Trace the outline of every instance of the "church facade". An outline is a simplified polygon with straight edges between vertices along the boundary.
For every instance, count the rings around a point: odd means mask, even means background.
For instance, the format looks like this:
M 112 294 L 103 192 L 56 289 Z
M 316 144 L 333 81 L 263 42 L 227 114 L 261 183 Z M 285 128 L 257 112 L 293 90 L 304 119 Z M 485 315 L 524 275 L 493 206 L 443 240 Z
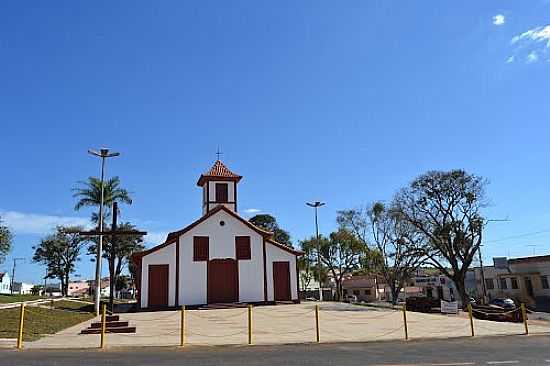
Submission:
M 219 303 L 271 303 L 279 301 L 291 301 L 298 302 L 298 279 L 297 258 L 302 253 L 273 240 L 273 234 L 253 225 L 238 214 L 237 187 L 242 177 L 230 171 L 221 161 L 217 160 L 210 170 L 200 176 L 197 185 L 202 188 L 202 217 L 181 230 L 170 233 L 164 243 L 133 256 L 133 261 L 137 269 L 136 284 L 138 291 L 138 303 L 142 309 L 159 309 L 187 305 L 199 305 Z

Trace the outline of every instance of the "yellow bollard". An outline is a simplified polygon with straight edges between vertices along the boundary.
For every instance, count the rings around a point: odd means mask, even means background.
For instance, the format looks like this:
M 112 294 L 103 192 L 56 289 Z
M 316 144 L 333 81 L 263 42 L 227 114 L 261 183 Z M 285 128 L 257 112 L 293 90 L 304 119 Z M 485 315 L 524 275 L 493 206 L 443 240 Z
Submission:
M 252 343 L 252 305 L 248 305 L 248 345 L 251 345 Z
M 408 340 L 408 334 L 407 317 L 406 304 L 404 304 L 403 307 L 403 316 L 404 324 L 405 340 Z
M 23 345 L 23 337 L 24 319 L 25 309 L 25 305 L 26 304 L 22 303 L 20 309 L 20 317 L 18 333 L 17 344 L 17 349 L 22 349 Z
M 105 344 L 106 323 L 106 304 L 103 304 L 102 309 L 101 328 L 100 347 L 102 349 L 104 348 Z
M 181 331 L 180 338 L 180 345 L 182 348 L 185 344 L 185 306 L 182 306 L 181 309 L 181 318 L 180 333 Z
M 316 342 L 319 343 L 320 343 L 320 331 L 319 312 L 319 306 L 320 305 L 316 304 L 315 309 L 315 314 L 316 332 Z
M 525 335 L 528 335 L 529 333 L 527 318 L 527 314 L 525 304 L 523 303 L 521 303 L 521 308 L 522 318 L 524 323 L 525 331 Z
M 473 312 L 472 305 L 469 303 L 467 307 L 468 309 L 470 324 L 471 332 L 471 336 L 474 337 L 475 335 L 474 327 L 473 316 Z

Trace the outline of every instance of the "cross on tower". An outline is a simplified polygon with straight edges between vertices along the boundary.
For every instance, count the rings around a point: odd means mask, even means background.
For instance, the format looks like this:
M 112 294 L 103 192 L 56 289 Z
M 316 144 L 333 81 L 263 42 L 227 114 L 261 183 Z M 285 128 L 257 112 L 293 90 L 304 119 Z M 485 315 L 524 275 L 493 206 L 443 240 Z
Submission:
M 217 160 L 220 160 L 220 156 L 223 154 L 220 149 L 219 146 L 216 153 L 217 157 Z

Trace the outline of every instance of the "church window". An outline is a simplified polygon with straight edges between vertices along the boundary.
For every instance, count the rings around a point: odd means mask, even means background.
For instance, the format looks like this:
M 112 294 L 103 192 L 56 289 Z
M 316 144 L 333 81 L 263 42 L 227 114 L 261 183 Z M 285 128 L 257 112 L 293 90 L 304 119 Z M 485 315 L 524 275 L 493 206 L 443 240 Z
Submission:
M 215 186 L 216 198 L 216 202 L 228 202 L 228 184 L 226 183 L 216 183 Z
M 238 236 L 235 238 L 236 254 L 236 259 L 239 260 L 247 260 L 251 259 L 251 254 L 250 237 L 248 236 Z
M 209 257 L 209 237 L 201 236 L 197 236 L 193 237 L 193 260 L 196 261 L 208 261 Z

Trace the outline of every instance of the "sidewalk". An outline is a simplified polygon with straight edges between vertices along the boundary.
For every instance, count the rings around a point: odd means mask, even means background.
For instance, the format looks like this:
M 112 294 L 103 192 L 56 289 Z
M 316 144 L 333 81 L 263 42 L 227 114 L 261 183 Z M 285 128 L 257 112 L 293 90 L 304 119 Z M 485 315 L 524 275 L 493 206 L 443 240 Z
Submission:
M 328 302 L 321 303 L 320 320 L 320 334 L 321 342 L 350 342 L 404 339 L 403 313 L 399 311 Z M 261 306 L 253 308 L 253 344 L 315 343 L 315 302 L 295 305 Z M 247 309 L 228 309 L 226 310 L 194 310 L 186 311 L 186 343 L 193 345 L 247 345 Z M 121 314 L 122 320 L 127 320 L 138 329 L 136 334 L 106 334 L 106 347 L 135 346 L 176 346 L 180 344 L 180 313 L 176 311 Z M 470 323 L 466 314 L 456 315 L 427 314 L 407 312 L 409 339 L 446 338 L 470 336 Z M 86 322 L 32 342 L 25 343 L 25 348 L 95 348 L 99 346 L 100 335 L 79 335 L 80 331 L 88 326 L 90 322 Z M 476 336 L 524 334 L 523 324 L 485 321 L 475 319 Z M 530 323 L 530 334 L 550 333 L 550 322 L 534 321 Z

